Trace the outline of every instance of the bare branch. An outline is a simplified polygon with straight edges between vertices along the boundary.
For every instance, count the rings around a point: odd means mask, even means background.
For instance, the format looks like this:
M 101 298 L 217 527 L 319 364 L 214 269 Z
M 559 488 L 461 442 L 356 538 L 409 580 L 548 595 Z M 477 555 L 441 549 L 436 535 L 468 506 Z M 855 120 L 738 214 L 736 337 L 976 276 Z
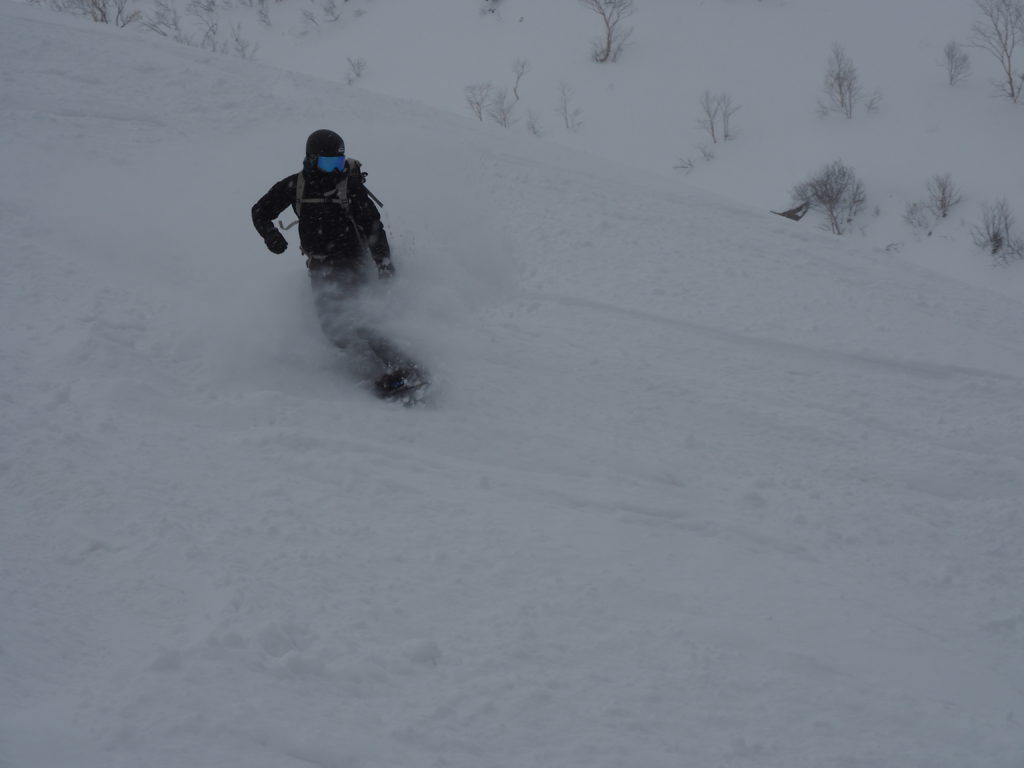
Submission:
M 961 202 L 963 198 L 959 189 L 949 173 L 936 175 L 927 183 L 928 199 L 927 208 L 938 218 L 946 218 L 952 208 Z
M 577 132 L 582 128 L 583 122 L 581 118 L 582 114 L 582 109 L 573 105 L 572 100 L 574 94 L 574 90 L 564 82 L 560 82 L 558 87 L 559 95 L 558 112 L 562 119 L 566 129 L 573 133 Z
M 484 109 L 490 100 L 493 86 L 490 82 L 473 84 L 465 88 L 465 97 L 468 104 L 476 117 L 481 121 L 483 120 Z
M 943 61 L 949 85 L 955 85 L 968 77 L 971 71 L 970 59 L 968 55 L 959 45 L 956 41 L 949 41 L 943 49 Z
M 615 62 L 632 33 L 633 29 L 623 27 L 622 23 L 624 19 L 632 15 L 635 11 L 634 0 L 578 0 L 584 7 L 595 12 L 600 16 L 604 26 L 604 35 L 594 43 L 593 52 L 593 60 L 599 63 Z
M 513 63 L 514 82 L 512 90 L 514 101 L 518 102 L 520 98 L 519 93 L 519 86 L 524 76 L 532 70 L 527 59 L 516 58 Z
M 708 132 L 713 143 L 717 143 L 717 127 L 719 115 L 721 107 L 718 97 L 713 94 L 709 90 L 705 90 L 702 95 L 700 102 L 702 114 L 697 121 L 698 126 L 699 126 Z
M 806 203 L 812 208 L 823 211 L 827 218 L 829 227 L 833 233 L 839 235 L 843 234 L 856 216 L 862 210 L 866 200 L 863 185 L 851 168 L 837 160 L 821 169 L 817 174 L 795 187 L 792 194 L 795 202 Z
M 516 102 L 505 88 L 500 88 L 495 91 L 487 105 L 486 109 L 488 116 L 501 126 L 505 128 L 510 128 L 517 122 L 514 117 L 514 113 Z
M 980 15 L 973 25 L 970 38 L 973 46 L 986 50 L 999 62 L 1003 75 L 1003 81 L 998 84 L 1001 92 L 1015 103 L 1020 102 L 1024 88 L 1024 72 L 1017 72 L 1014 58 L 1017 47 L 1024 44 L 1024 0 L 974 0 Z
M 1024 241 L 1014 233 L 1015 220 L 1005 198 L 992 205 L 982 205 L 982 223 L 972 228 L 972 239 L 977 247 L 988 250 L 998 264 L 1007 265 L 1012 261 L 1024 260 Z
M 852 61 L 847 55 L 842 45 L 834 42 L 832 48 L 824 83 L 824 90 L 827 101 L 819 106 L 821 112 L 836 111 L 851 119 L 856 106 L 862 98 L 862 92 L 858 72 Z

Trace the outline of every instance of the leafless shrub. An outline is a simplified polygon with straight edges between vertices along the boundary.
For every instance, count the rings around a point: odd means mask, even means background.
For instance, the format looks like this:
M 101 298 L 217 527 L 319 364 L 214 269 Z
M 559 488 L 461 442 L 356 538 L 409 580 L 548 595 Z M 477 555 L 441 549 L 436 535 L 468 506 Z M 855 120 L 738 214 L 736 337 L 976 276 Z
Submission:
M 197 46 L 206 50 L 216 52 L 218 48 L 219 16 L 217 9 L 217 0 L 191 0 L 186 8 L 186 13 L 196 19 L 200 26 L 202 35 Z
M 181 18 L 175 5 L 169 0 L 156 0 L 151 13 L 143 16 L 141 20 L 143 27 L 162 36 L 172 39 L 176 42 L 187 45 L 193 45 L 191 36 L 184 31 L 181 25 Z
M 516 58 L 513 63 L 514 84 L 512 90 L 514 101 L 518 102 L 520 98 L 519 93 L 519 86 L 524 76 L 532 70 L 527 59 Z
M 701 97 L 700 104 L 702 113 L 697 122 L 700 127 L 707 131 L 711 138 L 713 143 L 717 143 L 719 139 L 729 140 L 734 137 L 730 127 L 731 118 L 740 107 L 734 104 L 731 97 L 726 93 L 716 94 L 706 90 Z
M 814 175 L 794 188 L 791 194 L 795 202 L 809 204 L 811 208 L 822 211 L 825 215 L 830 229 L 834 234 L 842 235 L 864 207 L 866 197 L 863 185 L 852 169 L 844 164 L 840 159 L 827 165 Z
M 866 101 L 865 106 L 868 112 L 874 113 L 879 111 L 884 97 L 880 90 L 876 89 Z
M 500 88 L 495 90 L 486 107 L 487 115 L 498 124 L 505 128 L 511 128 L 517 121 L 514 116 L 516 101 L 506 88 Z
M 566 129 L 573 133 L 577 132 L 581 129 L 583 124 L 582 117 L 582 109 L 573 105 L 574 90 L 564 82 L 560 82 L 558 88 L 558 113 L 561 117 L 564 125 Z
M 927 182 L 928 201 L 926 205 L 936 218 L 946 218 L 953 207 L 962 202 L 962 194 L 949 173 L 936 175 Z
M 317 16 L 315 12 L 308 8 L 303 8 L 302 13 L 303 18 L 311 27 L 319 27 L 319 21 Z
M 903 218 L 915 231 L 931 235 L 936 223 L 942 219 L 947 218 L 951 210 L 962 201 L 962 194 L 949 173 L 934 175 L 926 184 L 928 194 L 925 199 L 907 204 Z
M 945 69 L 949 86 L 953 86 L 965 80 L 971 72 L 971 66 L 969 56 L 956 41 L 948 41 L 944 47 L 942 63 Z
M 259 21 L 267 27 L 271 26 L 271 22 L 269 14 L 269 10 L 267 0 L 257 0 L 258 14 Z
M 528 110 L 526 127 L 531 134 L 538 137 L 543 137 L 547 132 L 543 127 L 537 114 L 531 110 Z
M 917 232 L 923 232 L 930 236 L 932 232 L 934 220 L 925 203 L 918 201 L 907 203 L 903 220 Z
M 325 21 L 331 23 L 335 23 L 340 21 L 342 17 L 341 11 L 337 4 L 337 0 L 323 0 L 321 7 Z
M 983 204 L 982 209 L 982 222 L 971 229 L 972 238 L 975 245 L 989 252 L 997 264 L 1005 265 L 1024 259 L 1024 240 L 1014 233 L 1015 219 L 1005 198 L 994 204 Z
M 115 12 L 115 24 L 119 27 L 123 28 L 140 20 L 142 15 L 140 10 L 127 11 L 129 0 L 114 0 Z
M 250 60 L 254 58 L 259 46 L 246 39 L 242 35 L 241 24 L 234 24 L 231 29 L 231 47 L 234 54 L 239 57 L 246 60 Z
M 601 18 L 604 28 L 604 35 L 594 42 L 592 56 L 594 61 L 601 63 L 616 61 L 632 33 L 632 27 L 623 27 L 623 21 L 635 12 L 634 0 L 578 0 L 584 7 L 598 14 Z
M 674 166 L 673 166 L 675 170 L 679 170 L 687 174 L 693 171 L 696 165 L 696 164 L 692 157 L 687 157 L 685 158 L 680 158 Z
M 109 0 L 71 0 L 65 7 L 69 10 L 89 17 L 94 21 L 98 23 L 110 23 L 111 4 Z
M 346 82 L 350 85 L 354 84 L 357 80 L 361 78 L 365 71 L 367 66 L 367 62 L 364 58 L 360 57 L 355 58 L 347 57 L 347 61 L 349 65 L 349 70 L 346 76 Z
M 713 148 L 705 143 L 701 143 L 696 146 L 705 162 L 709 162 L 715 158 L 715 154 Z
M 141 11 L 128 11 L 129 0 L 52 0 L 50 6 L 55 10 L 88 17 L 94 22 L 107 24 L 112 23 L 119 27 L 124 27 L 141 19 Z
M 721 110 L 720 115 L 723 140 L 727 141 L 732 140 L 735 136 L 731 128 L 731 118 L 741 107 L 733 103 L 731 96 L 723 93 L 718 96 L 721 104 Z
M 114 4 L 111 0 L 82 0 L 82 5 L 87 9 L 94 21 L 101 23 L 110 23 L 110 17 Z
M 480 121 L 483 121 L 484 111 L 491 98 L 491 94 L 493 87 L 489 81 L 485 83 L 476 83 L 466 87 L 464 91 L 465 98 L 473 113 Z
M 858 71 L 840 43 L 833 44 L 828 62 L 824 86 L 825 101 L 819 101 L 819 113 L 839 112 L 848 118 L 852 118 L 856 105 L 861 101 L 862 93 Z
M 702 113 L 697 122 L 698 126 L 702 128 L 708 132 L 711 138 L 713 143 L 717 143 L 717 133 L 718 117 L 720 110 L 720 106 L 717 100 L 710 91 L 705 90 L 702 95 L 700 103 Z
M 996 83 L 1000 91 L 1015 103 L 1019 102 L 1024 91 L 1024 71 L 1017 71 L 1014 58 L 1017 47 L 1024 44 L 1024 0 L 974 0 L 980 15 L 971 28 L 971 44 L 987 51 L 999 62 L 1003 76 L 1002 81 Z

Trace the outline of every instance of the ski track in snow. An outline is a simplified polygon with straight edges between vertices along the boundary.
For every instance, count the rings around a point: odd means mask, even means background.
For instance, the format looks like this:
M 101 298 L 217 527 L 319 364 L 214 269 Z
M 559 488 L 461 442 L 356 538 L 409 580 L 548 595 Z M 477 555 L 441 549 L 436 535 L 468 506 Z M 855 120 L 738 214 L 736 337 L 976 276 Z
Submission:
M 460 118 L 346 89 L 334 114 L 322 111 L 322 83 L 70 21 L 5 1 L 0 7 L 0 41 L 12 68 L 0 83 L 3 131 L 0 260 L 0 481 L 5 531 L 0 544 L 0 766 L 50 766 L 466 766 L 673 766 L 1019 768 L 1024 750 L 1024 526 L 1024 370 L 1020 305 L 689 190 L 556 149 L 499 138 Z M 429 407 L 407 409 L 377 402 L 353 381 L 316 329 L 295 244 L 283 258 L 263 253 L 247 219 L 250 202 L 296 163 L 284 150 L 302 128 L 341 116 L 362 141 L 372 189 L 385 197 L 401 278 L 365 306 L 394 336 L 426 354 L 439 386 Z M 463 212 L 457 233 L 437 220 L 450 210 Z

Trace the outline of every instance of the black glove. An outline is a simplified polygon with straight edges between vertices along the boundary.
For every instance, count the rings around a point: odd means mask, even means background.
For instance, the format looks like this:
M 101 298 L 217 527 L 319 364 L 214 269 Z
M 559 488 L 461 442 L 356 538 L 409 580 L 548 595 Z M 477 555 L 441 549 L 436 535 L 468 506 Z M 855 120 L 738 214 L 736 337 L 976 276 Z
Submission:
M 381 279 L 386 279 L 392 277 L 395 272 L 394 267 L 389 257 L 387 257 L 377 262 L 378 276 Z
M 268 233 L 264 238 L 265 244 L 270 251 L 276 254 L 281 254 L 287 249 L 288 245 L 286 238 L 276 229 Z

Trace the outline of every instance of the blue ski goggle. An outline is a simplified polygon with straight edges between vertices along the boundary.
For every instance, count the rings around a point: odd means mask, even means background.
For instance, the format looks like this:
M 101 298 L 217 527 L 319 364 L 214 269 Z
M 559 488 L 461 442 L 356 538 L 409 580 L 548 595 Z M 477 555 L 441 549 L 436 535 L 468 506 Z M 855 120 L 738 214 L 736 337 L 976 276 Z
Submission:
M 326 172 L 341 171 L 344 167 L 346 158 L 343 154 L 338 156 L 317 156 L 316 161 L 316 168 L 321 171 Z

